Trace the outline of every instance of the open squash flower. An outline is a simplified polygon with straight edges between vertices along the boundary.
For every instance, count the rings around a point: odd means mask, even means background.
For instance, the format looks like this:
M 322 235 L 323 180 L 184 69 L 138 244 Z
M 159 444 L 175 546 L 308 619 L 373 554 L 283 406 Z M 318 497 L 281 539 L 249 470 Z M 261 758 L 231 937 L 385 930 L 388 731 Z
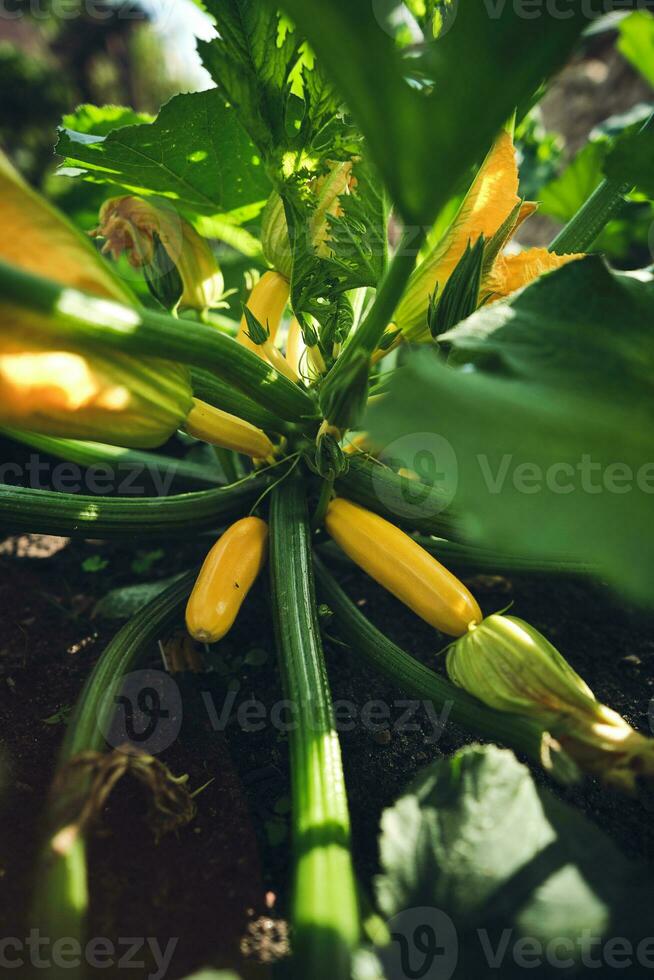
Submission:
M 111 254 L 116 261 L 124 251 L 133 267 L 142 269 L 152 292 L 168 310 L 189 308 L 203 311 L 219 305 L 224 291 L 223 276 L 209 245 L 184 218 L 167 205 L 153 205 L 150 201 L 134 196 L 122 196 L 106 200 L 100 210 L 98 226 L 90 235 L 107 239 L 101 251 Z
M 432 339 L 428 324 L 429 304 L 433 296 L 437 303 L 445 286 L 469 246 L 473 246 L 483 236 L 485 245 L 478 305 L 501 299 L 545 273 L 552 271 L 573 260 L 583 258 L 582 254 L 557 255 L 543 248 L 531 248 L 514 255 L 503 254 L 504 248 L 518 228 L 538 208 L 535 202 L 522 201 L 518 195 L 519 178 L 512 136 L 504 129 L 497 138 L 469 190 L 456 216 L 441 239 L 418 266 L 411 277 L 404 295 L 396 311 L 394 323 L 408 341 L 421 342 Z
M 508 713 L 525 715 L 538 720 L 557 740 L 582 771 L 600 777 L 607 783 L 629 793 L 637 792 L 639 779 L 651 782 L 654 778 L 654 740 L 637 732 L 616 712 L 598 701 L 592 691 L 558 651 L 535 629 L 516 616 L 490 615 L 454 643 L 447 654 L 447 672 L 453 682 L 491 707 Z

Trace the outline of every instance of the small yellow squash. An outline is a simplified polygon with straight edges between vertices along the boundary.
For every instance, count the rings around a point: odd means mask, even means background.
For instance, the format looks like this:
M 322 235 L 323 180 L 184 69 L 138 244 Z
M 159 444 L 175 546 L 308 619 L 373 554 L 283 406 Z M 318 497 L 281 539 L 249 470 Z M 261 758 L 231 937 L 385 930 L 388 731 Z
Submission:
M 265 562 L 267 553 L 268 525 L 258 517 L 247 517 L 236 522 L 219 538 L 207 555 L 193 589 L 186 608 L 186 625 L 191 636 L 200 642 L 215 643 L 229 633 L 242 604 Z
M 328 532 L 346 554 L 369 575 L 427 622 L 445 634 L 459 636 L 467 632 L 469 625 L 481 622 L 482 615 L 478 604 L 465 585 L 403 531 L 383 518 L 343 498 L 335 498 L 328 507 L 325 523 Z

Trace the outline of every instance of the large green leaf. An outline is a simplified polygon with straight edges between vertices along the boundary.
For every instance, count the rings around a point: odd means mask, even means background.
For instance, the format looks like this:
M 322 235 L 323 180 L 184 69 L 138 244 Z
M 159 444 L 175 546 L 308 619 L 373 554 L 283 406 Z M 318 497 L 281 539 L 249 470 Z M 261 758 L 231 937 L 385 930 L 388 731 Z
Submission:
M 297 40 L 289 25 L 281 26 L 277 12 L 257 0 L 206 0 L 205 6 L 215 20 L 219 35 L 216 39 L 198 44 L 198 50 L 206 67 L 226 98 L 237 110 L 242 123 L 258 147 L 265 152 L 270 152 L 274 145 L 283 141 L 284 133 L 286 84 L 297 55 Z
M 471 746 L 431 766 L 382 818 L 381 857 L 383 872 L 377 882 L 377 894 L 382 911 L 388 918 L 393 942 L 379 953 L 389 976 L 405 976 L 398 968 L 404 946 L 404 963 L 410 962 L 416 976 L 470 978 L 520 976 L 568 976 L 594 953 L 597 966 L 611 967 L 609 941 L 616 936 L 638 940 L 650 934 L 653 892 L 647 869 L 626 860 L 607 837 L 580 814 L 534 783 L 529 772 L 510 752 L 493 746 Z
M 79 174 L 91 181 L 110 184 L 140 195 L 157 195 L 171 199 L 184 212 L 190 215 L 224 215 L 234 222 L 245 221 L 257 215 L 269 194 L 270 185 L 256 150 L 241 125 L 234 110 L 226 105 L 223 97 L 216 90 L 178 95 L 165 104 L 154 122 L 108 129 L 109 121 L 101 115 L 95 129 L 87 107 L 79 118 L 81 130 L 62 128 L 56 151 L 64 157 L 64 172 Z
M 459 370 L 442 362 L 434 351 L 413 355 L 397 373 L 390 397 L 371 410 L 365 426 L 381 444 L 410 435 L 414 455 L 423 441 L 428 452 L 435 434 L 450 443 L 456 458 L 440 480 L 473 543 L 543 557 L 567 554 L 598 564 L 602 574 L 637 598 L 652 602 L 650 582 L 654 567 L 654 533 L 650 522 L 654 490 L 654 346 L 651 329 L 654 313 L 652 283 L 610 274 L 599 259 L 591 258 L 567 266 L 542 279 L 507 302 L 482 309 L 443 338 L 453 346 L 453 360 L 475 362 L 476 369 Z
M 428 223 L 450 196 L 460 175 L 480 159 L 517 103 L 529 99 L 538 86 L 564 60 L 587 21 L 578 2 L 561 18 L 551 17 L 543 10 L 537 19 L 523 17 L 519 5 L 482 3 L 477 0 L 463 0 L 453 5 L 444 36 L 423 46 L 418 66 L 424 83 L 421 88 L 408 82 L 405 75 L 416 68 L 416 61 L 405 60 L 388 32 L 386 15 L 393 5 L 377 2 L 367 3 L 342 0 L 285 0 L 283 6 L 315 49 L 322 65 L 336 84 L 365 135 L 373 158 L 406 220 Z

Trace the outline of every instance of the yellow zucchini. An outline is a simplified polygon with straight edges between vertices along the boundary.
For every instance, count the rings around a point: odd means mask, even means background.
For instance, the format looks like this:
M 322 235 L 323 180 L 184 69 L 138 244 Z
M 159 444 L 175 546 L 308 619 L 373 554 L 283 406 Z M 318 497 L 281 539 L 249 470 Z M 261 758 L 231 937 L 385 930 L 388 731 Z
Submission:
M 369 575 L 427 622 L 445 634 L 459 636 L 467 632 L 469 626 L 480 622 L 483 616 L 476 601 L 464 584 L 404 532 L 383 518 L 343 498 L 335 498 L 328 507 L 325 523 L 327 531 L 346 554 Z
M 186 608 L 186 625 L 191 636 L 200 642 L 213 643 L 223 638 L 232 627 L 244 600 L 262 568 L 267 555 L 268 525 L 258 517 L 247 517 L 236 522 L 222 535 L 209 552 L 202 566 Z

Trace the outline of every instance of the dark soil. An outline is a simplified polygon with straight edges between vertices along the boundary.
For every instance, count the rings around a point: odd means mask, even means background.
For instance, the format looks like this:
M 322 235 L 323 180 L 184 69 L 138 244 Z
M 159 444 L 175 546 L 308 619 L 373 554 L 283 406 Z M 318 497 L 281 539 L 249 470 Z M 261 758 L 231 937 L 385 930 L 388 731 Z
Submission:
M 153 936 L 165 947 L 171 937 L 179 939 L 168 978 L 182 977 L 203 964 L 238 968 L 245 977 L 266 976 L 269 964 L 288 949 L 284 912 L 289 872 L 287 751 L 285 738 L 266 722 L 261 731 L 244 731 L 237 717 L 239 705 L 255 696 L 269 709 L 282 698 L 264 587 L 260 582 L 253 591 L 236 626 L 202 675 L 177 675 L 184 694 L 185 714 L 181 736 L 161 757 L 175 774 L 188 773 L 192 790 L 214 779 L 197 797 L 197 816 L 187 827 L 155 844 L 145 818 L 145 803 L 138 787 L 126 779 L 113 794 L 91 846 L 91 936 Z M 4 624 L 0 646 L 0 709 L 3 721 L 3 810 L 0 831 L 0 908 L 5 936 L 27 936 L 30 927 L 29 898 L 41 816 L 67 714 L 98 655 L 120 624 L 92 617 L 94 601 L 116 585 L 168 575 L 202 557 L 206 544 L 169 545 L 146 575 L 133 572 L 134 551 L 114 544 L 24 538 L 4 541 L 0 561 L 0 599 Z M 544 632 L 557 644 L 603 700 L 621 712 L 636 727 L 647 732 L 654 663 L 653 620 L 626 605 L 600 584 L 520 575 L 512 578 L 481 576 L 472 583 L 487 613 L 514 601 L 514 611 Z M 327 653 L 334 698 L 360 707 L 374 699 L 391 707 L 387 724 L 374 733 L 362 723 L 360 710 L 342 740 L 353 822 L 355 860 L 362 881 L 367 887 L 377 868 L 377 834 L 380 815 L 422 766 L 469 741 L 465 733 L 448 724 L 437 746 L 425 710 L 416 712 L 417 731 L 396 731 L 403 711 L 402 694 L 357 661 L 356 652 L 332 642 Z M 611 835 L 626 854 L 646 860 L 654 855 L 654 827 L 640 803 L 614 795 L 592 780 L 581 787 L 559 792 Z M 428 665 L 446 642 L 360 573 L 340 564 L 335 570 L 347 590 L 379 627 Z M 208 700 L 219 716 L 231 691 L 234 702 L 225 731 L 215 731 Z M 107 564 L 100 572 L 83 571 L 84 560 L 98 554 Z M 162 666 L 156 649 L 152 650 L 152 666 Z M 337 623 L 328 624 L 328 633 L 337 636 Z

